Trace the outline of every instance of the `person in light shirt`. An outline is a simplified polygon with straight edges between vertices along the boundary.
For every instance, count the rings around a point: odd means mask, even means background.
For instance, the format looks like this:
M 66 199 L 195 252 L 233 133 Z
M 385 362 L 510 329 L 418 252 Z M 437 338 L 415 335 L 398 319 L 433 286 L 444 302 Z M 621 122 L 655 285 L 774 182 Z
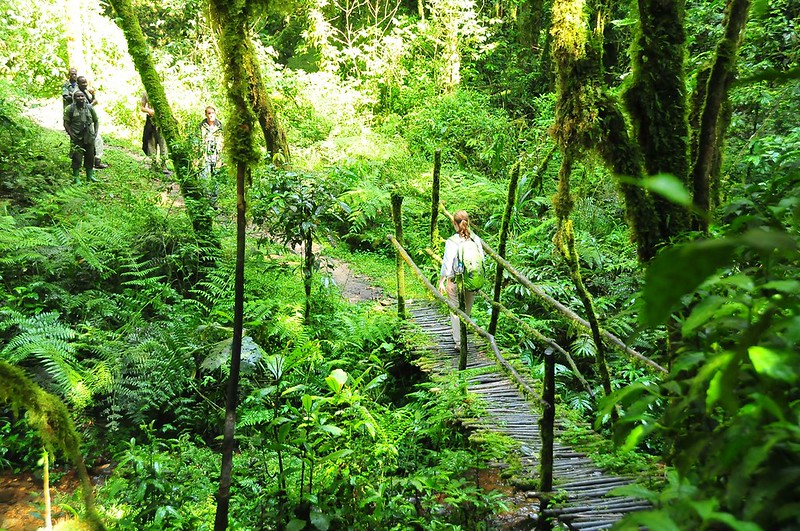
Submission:
M 459 303 L 458 296 L 458 288 L 455 276 L 460 273 L 459 268 L 459 249 L 462 243 L 470 239 L 477 244 L 483 257 L 482 244 L 480 238 L 469 230 L 469 217 L 466 211 L 460 210 L 453 215 L 454 234 L 446 240 L 440 273 L 439 289 L 442 294 L 446 293 L 450 302 L 457 307 Z M 452 332 L 456 351 L 460 348 L 460 321 L 457 315 L 451 313 Z M 470 316 L 476 292 L 464 291 L 465 313 Z

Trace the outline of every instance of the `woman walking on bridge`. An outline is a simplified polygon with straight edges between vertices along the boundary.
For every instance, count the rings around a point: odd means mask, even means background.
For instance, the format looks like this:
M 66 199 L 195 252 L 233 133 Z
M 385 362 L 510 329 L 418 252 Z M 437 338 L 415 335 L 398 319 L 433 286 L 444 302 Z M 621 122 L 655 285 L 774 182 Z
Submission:
M 464 262 L 468 260 L 467 253 L 477 253 L 482 264 L 484 257 L 481 239 L 476 235 L 471 233 L 469 226 L 469 217 L 466 211 L 460 210 L 453 215 L 454 234 L 446 240 L 440 274 L 439 289 L 444 295 L 446 291 L 449 301 L 455 306 L 459 306 L 457 275 L 464 273 Z M 460 320 L 456 314 L 451 313 L 452 332 L 456 351 L 460 345 Z M 467 315 L 471 315 L 471 311 L 475 297 L 475 292 L 464 288 L 464 310 Z

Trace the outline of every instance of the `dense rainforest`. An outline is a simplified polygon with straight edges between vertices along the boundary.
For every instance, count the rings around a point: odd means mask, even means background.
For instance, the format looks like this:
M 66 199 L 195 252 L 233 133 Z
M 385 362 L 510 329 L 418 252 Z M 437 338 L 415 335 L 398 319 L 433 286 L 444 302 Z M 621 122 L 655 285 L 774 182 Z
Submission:
M 389 238 L 402 223 L 402 245 L 431 282 L 438 281 L 440 253 L 453 225 L 438 209 L 468 211 L 475 231 L 536 286 L 521 285 L 487 259 L 490 281 L 484 291 L 510 311 L 478 299 L 472 314 L 522 372 L 539 382 L 552 343 L 565 350 L 556 367 L 556 416 L 599 463 L 641 476 L 626 492 L 647 500 L 653 509 L 628 515 L 619 529 L 800 530 L 800 384 L 800 0 L 416 0 L 164 0 L 103 0 L 97 3 L 3 0 L 0 48 L 0 491 L 21 474 L 36 474 L 36 526 L 66 529 L 494 529 L 510 504 L 502 492 L 481 487 L 476 471 L 513 459 L 518 450 L 504 437 L 474 437 L 457 419 L 481 416 L 481 405 L 466 391 L 458 372 L 434 380 L 414 364 L 424 340 L 401 310 L 403 301 L 434 298 L 402 265 Z M 61 91 L 72 67 L 93 87 L 106 167 L 73 176 Z M 225 131 L 217 171 L 206 172 L 199 125 L 208 106 L 214 107 Z M 146 94 L 168 154 L 144 156 L 142 95 Z M 338 273 L 346 269 L 382 294 L 354 297 Z M 0 528 L 28 529 L 11 513 L 0 517 Z M 626 351 L 609 344 L 609 333 L 624 340 Z M 556 312 L 541 294 L 570 310 Z

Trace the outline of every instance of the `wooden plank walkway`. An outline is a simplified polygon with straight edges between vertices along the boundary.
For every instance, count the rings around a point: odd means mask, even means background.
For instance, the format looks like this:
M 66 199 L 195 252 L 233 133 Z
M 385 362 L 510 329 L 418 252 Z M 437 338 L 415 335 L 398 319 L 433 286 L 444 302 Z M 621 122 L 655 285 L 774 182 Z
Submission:
M 648 508 L 645 502 L 625 497 L 607 496 L 608 492 L 616 487 L 632 483 L 632 479 L 611 475 L 598 468 L 587 456 L 559 443 L 557 427 L 554 447 L 554 490 L 566 493 L 566 499 L 545 511 L 571 530 L 593 531 L 609 528 L 627 513 Z M 468 390 L 479 397 L 485 405 L 487 417 L 464 421 L 468 426 L 498 432 L 510 437 L 520 444 L 521 477 L 534 479 L 538 477 L 538 463 L 541 444 L 539 431 L 537 405 L 526 398 L 518 388 L 503 372 L 500 366 L 484 354 L 485 341 L 473 333 L 469 333 L 467 369 L 482 368 L 479 374 L 468 379 Z M 421 348 L 418 364 L 424 370 L 439 376 L 458 370 L 458 354 L 453 344 L 449 317 L 431 303 L 415 302 L 407 307 L 411 318 L 431 339 L 431 345 Z M 531 530 L 535 524 L 531 520 Z

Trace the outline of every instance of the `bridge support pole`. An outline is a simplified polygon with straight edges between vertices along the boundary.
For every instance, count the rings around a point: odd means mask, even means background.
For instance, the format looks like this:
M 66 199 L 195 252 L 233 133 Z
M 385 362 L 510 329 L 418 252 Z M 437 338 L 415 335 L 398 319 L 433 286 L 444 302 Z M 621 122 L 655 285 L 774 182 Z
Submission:
M 546 349 L 544 356 L 545 367 L 543 397 L 543 413 L 540 419 L 540 429 L 542 440 L 542 445 L 540 455 L 540 491 L 542 495 L 537 531 L 548 531 L 552 530 L 550 519 L 544 515 L 549 502 L 549 497 L 553 487 L 553 454 L 555 407 L 555 357 L 552 349 Z
M 463 320 L 459 320 L 460 334 L 460 339 L 459 350 L 460 354 L 459 361 L 459 371 L 464 371 L 467 367 L 467 357 L 468 353 L 467 344 L 467 325 Z M 466 313 L 466 308 L 465 293 L 463 283 L 463 275 L 459 273 L 456 277 L 459 307 L 462 312 Z
M 406 319 L 405 302 L 405 274 L 404 261 L 399 252 L 396 256 L 397 297 L 398 311 L 398 316 L 402 319 Z M 395 193 L 391 193 L 392 215 L 395 227 L 395 237 L 402 247 L 404 243 L 402 217 L 402 207 L 403 197 Z
M 506 206 L 502 220 L 498 250 L 499 256 L 505 258 L 506 254 L 506 245 L 510 228 L 510 222 L 516 202 L 516 194 L 520 172 L 520 163 L 517 162 L 511 173 Z M 495 276 L 493 295 L 493 303 L 500 303 L 504 270 L 498 263 Z M 493 337 L 496 333 L 500 310 L 497 306 L 493 305 L 488 331 Z
M 431 198 L 430 245 L 434 253 L 438 255 L 440 246 L 439 241 L 438 218 L 440 190 L 441 154 L 441 148 L 437 148 L 434 154 L 434 161 L 433 176 Z

